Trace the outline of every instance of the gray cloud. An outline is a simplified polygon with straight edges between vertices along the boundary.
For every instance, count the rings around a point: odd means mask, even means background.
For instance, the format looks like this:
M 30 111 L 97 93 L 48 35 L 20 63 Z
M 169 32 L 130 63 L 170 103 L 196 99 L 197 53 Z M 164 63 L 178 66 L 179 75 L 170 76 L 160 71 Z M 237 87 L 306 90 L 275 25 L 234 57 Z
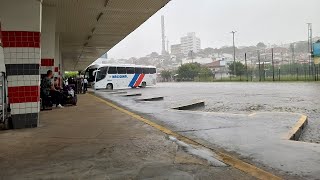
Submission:
M 152 51 L 161 52 L 161 34 L 160 19 L 161 15 L 165 15 L 166 30 L 166 34 L 171 44 L 179 43 L 180 37 L 184 35 L 188 32 L 196 32 L 201 39 L 202 43 L 202 47 L 220 47 L 226 45 L 231 45 L 232 41 L 231 31 L 234 30 L 238 31 L 236 38 L 236 45 L 254 45 L 261 41 L 270 44 L 278 44 L 307 39 L 307 27 L 306 23 L 311 22 L 313 23 L 314 36 L 320 36 L 320 19 L 319 14 L 320 0 L 220 0 L 172 0 L 169 4 L 158 12 L 125 39 L 109 51 L 109 57 L 118 58 L 140 57 L 152 52 Z

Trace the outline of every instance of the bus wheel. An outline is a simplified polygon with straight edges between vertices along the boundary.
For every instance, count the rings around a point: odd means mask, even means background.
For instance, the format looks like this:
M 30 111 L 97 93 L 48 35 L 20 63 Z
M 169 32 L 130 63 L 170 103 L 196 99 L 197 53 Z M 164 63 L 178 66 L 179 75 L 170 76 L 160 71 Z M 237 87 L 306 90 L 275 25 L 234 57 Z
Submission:
M 146 82 L 142 82 L 141 87 L 141 88 L 145 88 L 146 86 Z
M 106 89 L 111 90 L 113 90 L 113 86 L 110 82 L 108 85 L 107 83 Z

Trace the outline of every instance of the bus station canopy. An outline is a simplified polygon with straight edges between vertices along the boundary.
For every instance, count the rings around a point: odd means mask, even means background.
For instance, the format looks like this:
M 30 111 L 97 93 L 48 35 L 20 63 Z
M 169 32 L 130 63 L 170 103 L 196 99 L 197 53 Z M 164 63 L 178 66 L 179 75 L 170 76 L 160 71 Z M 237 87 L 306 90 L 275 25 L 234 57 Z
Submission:
M 77 70 L 82 70 L 102 55 L 113 47 L 143 23 L 151 16 L 168 3 L 171 0 L 43 0 L 43 6 L 56 7 L 56 31 L 60 36 L 60 42 L 61 56 L 63 63 L 64 69 L 68 71 Z

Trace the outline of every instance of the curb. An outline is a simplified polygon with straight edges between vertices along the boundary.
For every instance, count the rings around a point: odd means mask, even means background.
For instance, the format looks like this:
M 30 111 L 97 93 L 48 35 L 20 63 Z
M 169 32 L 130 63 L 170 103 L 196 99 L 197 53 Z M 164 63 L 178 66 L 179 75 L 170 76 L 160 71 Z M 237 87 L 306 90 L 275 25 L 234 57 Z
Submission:
M 128 93 L 124 91 L 121 91 L 117 92 L 112 92 L 109 94 L 124 94 Z
M 261 169 L 255 166 L 234 157 L 228 154 L 207 146 L 187 137 L 172 131 L 172 130 L 168 129 L 165 127 L 146 119 L 139 115 L 125 109 L 95 95 L 91 93 L 89 95 L 93 96 L 94 97 L 98 100 L 113 108 L 138 120 L 155 128 L 168 135 L 170 135 L 185 143 L 204 147 L 211 150 L 212 151 L 218 155 L 218 159 L 225 163 L 250 175 L 258 179 L 279 180 L 283 179 L 282 178 Z
M 192 104 L 182 105 L 177 107 L 173 107 L 172 109 L 179 110 L 190 110 L 196 108 L 203 107 L 205 106 L 205 102 L 203 101 L 197 101 L 199 102 L 190 103 Z
M 142 96 L 142 94 L 140 93 L 136 93 L 138 94 L 128 94 L 123 96 L 125 97 L 129 97 L 138 96 Z
M 303 132 L 303 131 L 308 123 L 308 117 L 304 115 L 302 115 L 299 120 L 291 129 L 288 134 L 286 138 L 287 140 L 291 140 L 298 141 Z
M 164 100 L 164 97 L 154 97 L 150 98 L 139 99 L 136 101 L 159 101 Z

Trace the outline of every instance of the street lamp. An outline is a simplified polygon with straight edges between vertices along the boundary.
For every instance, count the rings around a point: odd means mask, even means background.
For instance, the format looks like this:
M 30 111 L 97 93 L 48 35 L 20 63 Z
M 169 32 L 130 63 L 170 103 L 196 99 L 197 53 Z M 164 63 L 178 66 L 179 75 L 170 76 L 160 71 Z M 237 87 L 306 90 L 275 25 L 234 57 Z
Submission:
M 235 41 L 235 33 L 238 31 L 233 31 L 231 32 L 233 36 L 233 51 L 234 65 L 234 74 L 236 77 L 236 62 L 235 64 L 236 57 L 234 56 L 236 56 Z

